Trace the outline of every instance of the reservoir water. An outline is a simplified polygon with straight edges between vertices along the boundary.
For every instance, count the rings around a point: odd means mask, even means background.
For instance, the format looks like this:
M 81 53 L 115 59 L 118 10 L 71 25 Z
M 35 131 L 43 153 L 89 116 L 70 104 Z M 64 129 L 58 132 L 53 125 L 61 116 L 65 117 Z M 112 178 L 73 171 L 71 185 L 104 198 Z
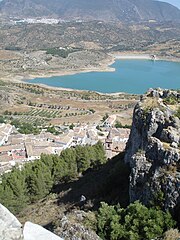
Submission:
M 114 64 L 110 66 L 116 69 L 114 72 L 99 72 L 77 73 L 77 74 L 61 76 L 45 78 L 36 78 L 27 81 L 33 83 L 39 83 L 51 86 L 75 89 L 96 91 L 104 93 L 109 93 L 122 92 L 139 94 L 144 93 L 150 88 L 159 88 L 157 87 L 168 89 L 180 89 L 180 63 L 178 62 L 161 61 L 143 60 L 116 60 Z

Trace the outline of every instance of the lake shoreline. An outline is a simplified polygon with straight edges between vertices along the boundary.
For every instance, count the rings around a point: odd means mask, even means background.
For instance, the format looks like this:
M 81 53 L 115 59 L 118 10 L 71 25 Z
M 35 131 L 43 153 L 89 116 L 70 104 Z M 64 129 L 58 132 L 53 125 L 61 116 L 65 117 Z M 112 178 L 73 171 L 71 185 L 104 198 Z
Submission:
M 178 62 L 180 62 L 180 59 L 179 58 L 171 57 L 167 57 L 159 56 L 155 54 L 151 54 L 135 53 L 131 53 L 121 52 L 116 54 L 112 53 L 111 56 L 113 56 L 116 60 L 120 59 L 121 60 L 125 59 L 123 60 L 144 60 L 161 61 Z M 155 59 L 152 58 L 152 56 L 155 56 Z
M 56 71 L 51 71 L 48 73 L 44 74 L 40 72 L 36 74 L 28 74 L 23 76 L 19 76 L 13 77 L 13 82 L 20 83 L 24 83 L 42 86 L 42 87 L 56 90 L 73 91 L 83 92 L 86 91 L 91 91 L 89 90 L 84 90 L 68 88 L 51 86 L 45 84 L 39 83 L 30 83 L 26 81 L 37 78 L 46 78 L 62 76 L 71 75 L 82 73 L 97 72 L 114 72 L 115 70 L 116 69 L 110 66 L 117 61 L 115 60 L 145 60 L 159 61 L 180 62 L 180 58 L 179 61 L 176 59 L 160 58 L 156 57 L 156 59 L 152 60 L 152 56 L 150 54 L 130 53 L 121 53 L 115 55 L 114 53 L 113 53 L 108 55 L 112 57 L 112 58 L 102 63 L 99 63 L 102 65 L 98 68 L 95 68 L 79 69 L 71 71 L 66 70 Z M 131 94 L 129 93 L 123 92 L 119 92 L 105 93 L 96 91 L 92 91 L 92 92 L 96 92 L 99 94 L 115 95 L 120 94 Z
M 8 81 L 10 81 L 18 83 L 24 83 L 29 80 L 37 78 L 46 78 L 62 76 L 71 75 L 82 73 L 95 72 L 112 72 L 116 70 L 112 67 L 110 67 L 115 61 L 117 59 L 113 58 L 111 60 L 101 63 L 100 62 L 101 66 L 99 67 L 95 67 L 83 69 L 71 70 L 57 70 L 50 71 L 46 73 L 45 74 L 40 71 L 34 74 L 26 74 L 22 76 L 23 75 L 9 76 L 7 77 L 11 80 Z
M 144 55 L 138 54 L 140 55 L 133 54 L 135 55 L 131 54 L 133 55 L 129 54 L 123 54 L 119 55 L 113 55 L 117 61 L 118 59 L 122 60 L 124 59 L 127 60 L 125 59 L 132 60 L 152 60 L 152 57 L 149 55 Z M 159 59 L 154 59 L 157 60 Z

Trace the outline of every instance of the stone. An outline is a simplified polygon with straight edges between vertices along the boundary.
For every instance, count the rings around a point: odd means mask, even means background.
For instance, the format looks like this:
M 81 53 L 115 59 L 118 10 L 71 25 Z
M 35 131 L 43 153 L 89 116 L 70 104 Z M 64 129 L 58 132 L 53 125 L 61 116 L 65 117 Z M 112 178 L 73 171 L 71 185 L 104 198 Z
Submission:
M 92 240 L 101 240 L 101 239 L 95 232 L 90 229 L 86 227 L 85 227 L 83 222 L 84 220 L 90 213 L 87 212 L 87 213 L 81 210 L 72 210 L 72 212 L 68 213 L 56 222 L 56 226 L 54 229 L 55 233 L 65 239 L 78 240 L 83 240 L 81 239 L 87 240 L 85 239 Z
M 22 230 L 22 226 L 21 224 L 13 214 L 6 208 L 1 204 L 0 205 L 0 240 L 23 240 Z
M 130 136 L 126 147 L 125 158 L 125 162 L 129 163 L 131 170 L 129 192 L 130 201 L 140 200 L 143 204 L 148 205 L 150 202 L 155 201 L 161 196 L 162 206 L 166 209 L 174 209 L 180 202 L 180 182 L 179 173 L 180 151 L 180 119 L 174 116 L 174 111 L 170 107 L 163 103 L 163 98 L 174 96 L 178 96 L 176 91 L 166 90 L 158 89 L 160 90 L 150 90 L 147 95 L 147 97 L 140 101 L 135 107 L 133 115 L 133 121 Z
M 174 148 L 178 148 L 178 144 L 175 142 L 173 142 L 173 144 L 172 142 L 170 146 Z
M 180 135 L 178 131 L 177 132 L 177 128 L 172 128 L 174 127 L 170 126 L 166 129 L 162 129 L 164 130 L 161 132 L 160 140 L 165 142 L 170 143 L 174 142 L 178 144 L 180 143 Z
M 12 213 L 5 207 L 1 204 L 0 205 L 0 240 L 64 240 L 51 232 L 45 229 L 39 225 L 28 222 L 25 223 L 24 228 L 22 228 L 22 225 Z
M 24 236 L 24 240 L 64 240 L 61 238 L 49 231 L 39 225 L 31 223 L 32 222 L 26 222 L 24 226 L 23 234 Z

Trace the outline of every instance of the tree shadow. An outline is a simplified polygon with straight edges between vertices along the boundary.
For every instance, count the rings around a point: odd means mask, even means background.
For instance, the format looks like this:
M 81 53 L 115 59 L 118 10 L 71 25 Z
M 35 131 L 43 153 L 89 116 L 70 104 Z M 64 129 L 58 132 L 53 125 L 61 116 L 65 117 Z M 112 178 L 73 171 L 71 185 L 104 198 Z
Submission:
M 124 163 L 124 154 L 122 153 L 108 161 L 107 163 L 101 166 L 97 169 L 88 169 L 82 176 L 75 180 L 67 183 L 58 184 L 53 188 L 53 192 L 59 194 L 58 199 L 58 205 L 65 204 L 69 210 L 73 208 L 79 207 L 80 201 L 80 197 L 83 193 L 87 200 L 85 205 L 84 203 L 84 208 L 92 209 L 94 210 L 98 208 L 102 200 L 110 204 L 115 204 L 119 203 L 122 207 L 126 207 L 129 203 L 129 179 L 130 169 L 128 165 Z

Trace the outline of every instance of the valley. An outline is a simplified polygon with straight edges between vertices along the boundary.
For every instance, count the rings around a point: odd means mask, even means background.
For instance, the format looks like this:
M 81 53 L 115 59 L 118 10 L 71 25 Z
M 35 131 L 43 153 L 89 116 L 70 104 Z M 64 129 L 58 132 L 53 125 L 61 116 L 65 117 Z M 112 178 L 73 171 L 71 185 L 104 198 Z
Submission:
M 113 71 L 108 66 L 113 63 L 114 59 L 113 55 L 130 54 L 156 55 L 160 59 L 164 59 L 178 61 L 180 55 L 179 50 L 180 44 L 179 40 L 180 30 L 179 25 L 174 23 L 168 23 L 169 26 L 163 24 L 146 22 L 140 25 L 136 24 L 130 24 L 108 23 L 95 21 L 89 22 L 71 22 L 55 24 L 28 24 L 24 23 L 16 24 L 12 24 L 8 22 L 0 25 L 0 79 L 8 81 L 18 81 L 24 79 L 47 76 L 56 76 L 66 74 L 70 74 L 78 72 L 97 71 Z M 133 36 L 130 40 L 129 36 Z

